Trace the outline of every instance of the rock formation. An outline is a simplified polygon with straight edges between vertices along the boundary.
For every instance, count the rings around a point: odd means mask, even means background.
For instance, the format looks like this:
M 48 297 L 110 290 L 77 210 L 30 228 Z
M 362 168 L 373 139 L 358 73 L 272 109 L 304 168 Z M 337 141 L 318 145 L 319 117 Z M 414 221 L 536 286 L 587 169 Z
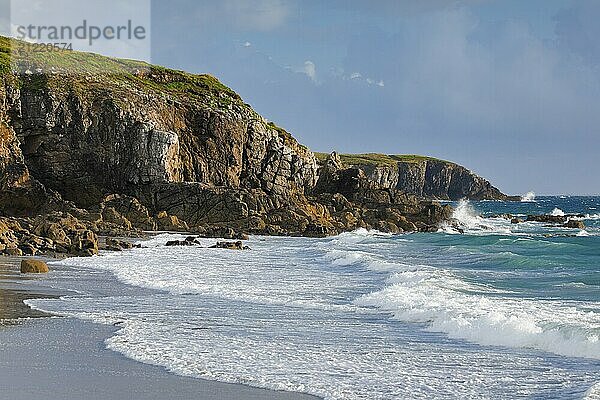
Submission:
M 34 250 L 64 252 L 74 254 L 94 254 L 98 248 L 96 234 L 120 236 L 151 230 L 192 231 L 202 235 L 241 239 L 246 233 L 321 236 L 363 227 L 395 232 L 434 229 L 436 224 L 448 217 L 450 209 L 424 198 L 503 198 L 500 192 L 462 167 L 429 159 L 412 164 L 397 162 L 393 165 L 351 164 L 331 156 L 320 169 L 315 155 L 283 129 L 261 117 L 234 92 L 211 76 L 190 74 L 136 62 L 68 51 L 32 54 L 24 60 L 9 50 L 15 41 L 0 37 L 0 200 L 0 245 L 0 251 L 24 252 L 24 239 L 41 242 Z
M 27 259 L 21 261 L 20 272 L 24 274 L 29 273 L 48 273 L 49 269 L 48 265 L 44 262 L 40 260 Z
M 515 198 L 503 194 L 488 181 L 476 175 L 464 167 L 453 163 L 428 157 L 408 155 L 358 154 L 356 155 L 338 155 L 340 165 L 349 170 L 348 174 L 362 172 L 367 179 L 383 188 L 396 189 L 409 194 L 432 199 L 449 200 L 469 199 L 474 200 L 515 200 Z M 321 164 L 326 164 L 327 154 L 317 153 Z

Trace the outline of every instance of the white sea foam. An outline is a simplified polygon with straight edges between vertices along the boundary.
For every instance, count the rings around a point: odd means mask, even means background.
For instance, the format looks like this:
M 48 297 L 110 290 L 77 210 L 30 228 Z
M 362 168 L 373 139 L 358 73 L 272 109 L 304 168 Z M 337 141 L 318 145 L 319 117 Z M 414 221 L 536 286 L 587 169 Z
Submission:
M 594 385 L 586 392 L 584 396 L 584 400 L 600 400 L 600 382 L 599 382 Z
M 536 195 L 532 190 L 521 197 L 521 202 L 535 202 Z
M 471 286 L 447 271 L 437 270 L 428 272 L 414 271 L 398 273 L 389 278 L 389 285 L 382 290 L 362 296 L 355 301 L 358 306 L 373 306 L 385 311 L 392 312 L 395 318 L 405 321 L 428 323 L 431 330 L 447 333 L 450 337 L 464 339 L 486 345 L 533 348 L 562 355 L 600 359 L 600 311 L 583 311 L 573 304 L 559 304 L 547 301 L 484 296 L 480 294 L 480 289 Z
M 545 393 L 547 398 L 577 381 L 582 394 L 591 384 L 585 360 L 572 361 L 575 367 L 564 367 L 566 359 L 558 366 L 536 352 L 477 346 L 468 342 L 520 348 L 529 347 L 563 354 L 599 358 L 598 339 L 600 324 L 597 310 L 571 303 L 511 298 L 514 293 L 481 283 L 474 283 L 449 270 L 423 265 L 398 248 L 410 249 L 419 235 L 393 236 L 362 230 L 324 239 L 284 238 L 252 238 L 248 252 L 192 247 L 164 247 L 165 242 L 183 235 L 160 235 L 142 244 L 147 247 L 118 253 L 105 253 L 99 257 L 69 259 L 57 263 L 57 269 L 77 266 L 83 275 L 98 271 L 145 290 L 142 294 L 115 288 L 110 296 L 72 296 L 50 300 L 34 299 L 26 302 L 42 310 L 108 324 L 117 324 L 120 330 L 106 342 L 108 347 L 138 361 L 159 365 L 178 374 L 276 389 L 307 392 L 331 399 L 454 398 L 510 398 L 517 394 L 530 398 Z M 390 320 L 388 312 L 401 320 L 420 324 L 405 324 Z M 423 333 L 423 324 L 440 333 Z M 88 292 L 99 293 L 94 279 Z M 201 239 L 204 247 L 214 243 L 213 239 Z
M 558 208 L 554 208 L 550 214 L 550 215 L 555 216 L 565 216 L 565 215 L 564 211 Z
M 461 200 L 456 207 L 452 215 L 455 224 L 450 225 L 444 224 L 440 227 L 440 231 L 447 233 L 454 234 L 459 233 L 454 225 L 457 225 L 464 233 L 475 234 L 511 234 L 510 221 L 500 218 L 484 218 L 479 215 L 468 200 Z

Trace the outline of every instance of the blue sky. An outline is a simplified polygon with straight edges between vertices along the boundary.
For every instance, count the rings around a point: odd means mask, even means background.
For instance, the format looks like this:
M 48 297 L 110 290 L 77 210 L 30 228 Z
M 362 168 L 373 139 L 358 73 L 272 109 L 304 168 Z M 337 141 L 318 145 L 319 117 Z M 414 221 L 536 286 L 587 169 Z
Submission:
M 280 124 L 315 151 L 410 153 L 426 154 L 455 161 L 475 170 L 509 193 L 600 193 L 600 180 L 597 167 L 600 144 L 600 38 L 600 2 L 551 0 L 529 1 L 392 1 L 230 0 L 210 2 L 180 0 L 153 3 L 153 61 L 178 68 L 214 74 L 237 91 L 264 116 Z
M 460 163 L 491 180 L 505 192 L 518 194 L 533 190 L 539 193 L 572 194 L 600 194 L 600 175 L 597 168 L 600 145 L 600 21 L 600 1 L 524 0 L 421 0 L 417 1 L 297 0 L 173 0 L 152 2 L 152 62 L 192 72 L 213 74 L 242 95 L 258 112 L 282 126 L 315 151 L 413 153 L 430 155 Z

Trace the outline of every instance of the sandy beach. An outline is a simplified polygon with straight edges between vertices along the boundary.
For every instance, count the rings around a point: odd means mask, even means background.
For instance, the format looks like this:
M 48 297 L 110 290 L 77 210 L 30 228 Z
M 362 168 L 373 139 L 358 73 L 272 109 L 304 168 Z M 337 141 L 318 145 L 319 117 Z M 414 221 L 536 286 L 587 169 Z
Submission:
M 100 399 L 104 400 L 117 399 L 281 399 L 289 400 L 315 399 L 315 397 L 302 394 L 266 390 L 239 385 L 178 376 L 168 372 L 163 368 L 136 362 L 105 348 L 104 341 L 116 331 L 116 327 L 85 322 L 76 319 L 50 317 L 23 304 L 24 299 L 59 296 L 57 291 L 43 286 L 44 276 L 20 275 L 18 269 L 20 258 L 0 258 L 0 393 L 2 398 L 30 400 L 54 398 L 63 400 Z

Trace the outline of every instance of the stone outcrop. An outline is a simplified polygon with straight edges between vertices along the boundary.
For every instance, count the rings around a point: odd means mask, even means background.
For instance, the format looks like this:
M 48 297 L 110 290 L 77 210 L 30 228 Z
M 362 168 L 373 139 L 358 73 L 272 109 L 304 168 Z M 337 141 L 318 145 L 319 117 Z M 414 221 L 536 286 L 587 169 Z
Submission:
M 402 192 L 425 198 L 445 200 L 458 200 L 462 199 L 481 200 L 511 200 L 516 199 L 502 193 L 488 181 L 478 176 L 464 167 L 450 162 L 427 157 L 403 155 L 361 154 L 363 155 L 337 155 L 338 163 L 344 167 L 349 175 L 361 173 L 372 183 L 382 188 L 389 189 L 396 189 Z M 321 169 L 325 167 L 327 156 L 321 153 L 319 154 Z
M 315 155 L 281 128 L 263 118 L 230 89 L 211 76 L 190 74 L 126 60 L 116 60 L 92 54 L 66 52 L 47 57 L 13 60 L 27 65 L 28 73 L 15 74 L 8 65 L 1 65 L 0 106 L 0 215 L 4 227 L 0 232 L 0 252 L 8 254 L 42 252 L 88 255 L 98 252 L 97 234 L 115 237 L 138 235 L 147 230 L 190 231 L 202 236 L 244 240 L 249 234 L 324 236 L 362 227 L 392 232 L 431 230 L 449 215 L 450 209 L 424 198 L 492 197 L 501 195 L 490 184 L 451 163 L 440 165 L 429 159 L 418 165 L 347 165 L 347 161 L 331 156 L 320 169 Z M 11 41 L 0 36 L 0 52 L 6 53 Z M 122 248 L 118 242 L 106 248 Z
M 578 229 L 585 229 L 585 223 L 580 219 L 586 217 L 581 214 L 576 214 L 554 215 L 543 214 L 543 215 L 527 215 L 527 221 L 534 222 L 539 222 L 554 225 L 561 225 L 567 228 Z
M 21 85 L 8 87 L 6 91 L 6 119 L 20 140 L 24 159 L 31 173 L 48 188 L 61 193 L 64 198 L 86 208 L 99 203 L 107 193 L 131 194 L 135 188 L 152 184 L 194 182 L 216 187 L 259 189 L 267 193 L 288 196 L 291 192 L 313 186 L 317 176 L 316 159 L 310 151 L 297 143 L 288 133 L 264 120 L 227 87 L 215 92 L 210 86 L 222 86 L 212 77 L 170 72 L 152 68 L 144 75 L 131 80 L 125 90 L 120 83 L 107 81 L 108 76 L 89 76 L 83 87 L 73 78 L 60 75 L 43 75 L 23 76 Z M 196 93 L 168 90 L 178 84 L 189 85 Z
M 89 256 L 98 254 L 98 238 L 94 230 L 93 224 L 86 223 L 69 214 L 54 212 L 49 214 L 40 215 L 34 218 L 28 217 L 0 217 L 0 254 L 16 256 L 43 254 L 59 254 L 81 256 Z
M 343 164 L 338 155 L 334 152 L 325 159 L 320 170 L 319 180 L 312 193 L 320 204 L 325 205 L 331 217 L 333 227 L 341 231 L 359 228 L 377 229 L 386 232 L 393 232 L 432 231 L 437 230 L 437 225 L 450 217 L 453 209 L 449 206 L 441 206 L 438 202 L 424 201 L 416 196 L 386 185 L 369 177 L 361 168 L 347 167 Z

